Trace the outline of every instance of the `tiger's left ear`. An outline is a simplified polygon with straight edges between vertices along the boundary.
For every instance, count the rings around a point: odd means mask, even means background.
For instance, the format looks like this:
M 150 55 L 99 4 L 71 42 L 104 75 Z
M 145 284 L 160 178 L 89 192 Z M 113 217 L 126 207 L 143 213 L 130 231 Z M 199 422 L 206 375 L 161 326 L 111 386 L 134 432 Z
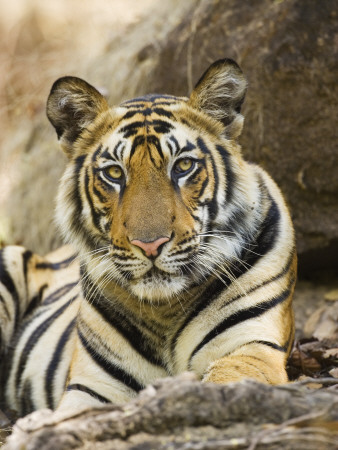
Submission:
M 104 97 L 95 88 L 85 81 L 76 77 L 67 76 L 59 79 L 54 83 L 47 101 L 47 116 L 55 129 L 62 148 L 67 155 L 71 157 L 73 144 L 85 128 L 93 122 L 99 114 L 107 111 L 109 107 Z
M 228 59 L 223 59 L 215 62 L 208 68 L 197 83 L 191 94 L 188 104 L 204 112 L 225 125 L 225 135 L 231 139 L 237 138 L 240 134 L 242 130 L 244 119 L 240 112 L 242 104 L 244 100 L 247 86 L 247 82 L 242 71 L 235 61 Z

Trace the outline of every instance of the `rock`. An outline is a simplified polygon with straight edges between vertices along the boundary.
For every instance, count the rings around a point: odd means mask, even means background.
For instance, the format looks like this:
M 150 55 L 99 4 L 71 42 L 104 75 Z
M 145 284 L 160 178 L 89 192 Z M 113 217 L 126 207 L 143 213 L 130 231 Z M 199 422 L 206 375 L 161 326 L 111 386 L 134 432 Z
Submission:
M 307 384 L 306 380 L 297 385 L 269 386 L 249 380 L 222 386 L 209 383 L 205 384 L 185 378 L 177 377 L 157 381 L 151 389 L 147 388 L 133 401 L 124 406 L 106 405 L 100 408 L 84 411 L 65 418 L 58 417 L 57 413 L 44 415 L 44 411 L 38 411 L 18 421 L 3 450 L 12 450 L 20 448 L 45 450 L 60 449 L 87 449 L 91 448 L 124 450 L 141 449 L 206 450 L 229 449 L 305 449 L 310 450 L 331 449 L 338 437 L 337 427 L 338 413 L 337 395 L 334 390 L 304 388 L 303 383 Z

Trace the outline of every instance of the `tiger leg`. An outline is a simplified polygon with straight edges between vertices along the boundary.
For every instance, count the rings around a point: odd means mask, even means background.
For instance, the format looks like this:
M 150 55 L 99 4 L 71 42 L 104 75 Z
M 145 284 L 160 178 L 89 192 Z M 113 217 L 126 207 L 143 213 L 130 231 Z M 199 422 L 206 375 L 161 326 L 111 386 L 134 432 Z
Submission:
M 123 382 L 123 378 L 131 384 L 131 380 L 124 374 L 123 369 L 117 367 L 111 362 L 100 354 L 100 348 L 94 349 L 89 342 L 85 342 L 87 347 L 85 349 L 77 336 L 65 390 L 57 409 L 59 411 L 84 409 L 101 405 L 106 403 L 123 404 L 135 397 L 137 393 L 141 388 L 136 390 L 132 389 L 132 385 L 129 387 Z
M 277 349 L 258 343 L 252 343 L 241 347 L 230 354 L 217 360 L 210 364 L 206 373 L 203 378 L 203 382 L 212 382 L 222 384 L 239 381 L 246 378 L 250 378 L 264 383 L 273 384 L 281 384 L 286 383 L 288 379 L 285 367 L 287 355 L 283 348 Z

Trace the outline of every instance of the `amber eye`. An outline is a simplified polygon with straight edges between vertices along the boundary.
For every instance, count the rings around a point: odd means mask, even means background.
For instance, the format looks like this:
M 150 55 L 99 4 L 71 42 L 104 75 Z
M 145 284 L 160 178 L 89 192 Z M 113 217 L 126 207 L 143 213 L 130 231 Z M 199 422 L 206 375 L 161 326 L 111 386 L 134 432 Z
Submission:
M 190 171 L 193 167 L 195 163 L 192 159 L 188 158 L 183 158 L 176 162 L 175 166 L 174 167 L 174 171 L 178 174 L 184 174 Z
M 104 173 L 105 173 L 107 177 L 113 180 L 121 180 L 123 176 L 123 171 L 120 166 L 114 165 L 104 169 Z

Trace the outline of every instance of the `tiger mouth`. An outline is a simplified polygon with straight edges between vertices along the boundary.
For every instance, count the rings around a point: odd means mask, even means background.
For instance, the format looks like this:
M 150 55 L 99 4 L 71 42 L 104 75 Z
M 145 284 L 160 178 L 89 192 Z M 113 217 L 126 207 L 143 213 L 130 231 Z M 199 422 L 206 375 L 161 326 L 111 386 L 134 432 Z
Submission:
M 174 274 L 170 274 L 160 269 L 155 266 L 153 266 L 148 272 L 141 277 L 144 281 L 170 281 L 173 276 L 175 276 Z

